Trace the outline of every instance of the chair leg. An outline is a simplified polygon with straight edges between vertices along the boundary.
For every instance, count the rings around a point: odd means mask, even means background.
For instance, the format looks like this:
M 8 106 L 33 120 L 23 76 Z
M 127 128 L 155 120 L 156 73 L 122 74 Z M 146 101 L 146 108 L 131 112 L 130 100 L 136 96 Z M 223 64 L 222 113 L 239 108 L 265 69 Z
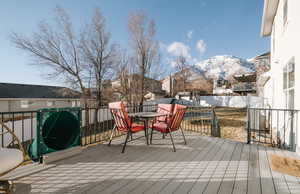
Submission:
M 151 145 L 152 143 L 153 131 L 153 129 L 151 129 L 150 142 Z
M 108 146 L 110 146 L 112 141 L 113 135 L 116 129 L 116 127 L 115 125 L 111 133 L 110 140 L 108 144 Z
M 185 136 L 183 131 L 180 125 L 180 128 L 184 141 L 185 146 L 187 144 Z
M 173 147 L 173 151 L 176 152 L 176 150 L 173 139 L 171 132 L 172 131 L 169 132 L 171 140 Z
M 130 133 L 130 138 L 131 142 L 133 139 L 133 135 L 134 134 Z
M 125 148 L 130 135 L 130 132 L 127 132 L 126 140 L 125 141 L 122 149 L 122 153 L 126 152 L 125 151 Z
M 165 139 L 165 134 L 163 132 L 162 139 Z

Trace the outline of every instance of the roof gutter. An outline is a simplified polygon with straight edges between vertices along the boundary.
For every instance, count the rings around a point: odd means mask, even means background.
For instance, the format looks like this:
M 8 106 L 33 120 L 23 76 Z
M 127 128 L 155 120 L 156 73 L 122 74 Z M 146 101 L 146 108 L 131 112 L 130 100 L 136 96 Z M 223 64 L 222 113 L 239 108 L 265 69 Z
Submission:
M 261 36 L 265 37 L 266 36 L 270 36 L 272 32 L 272 28 L 275 16 L 276 16 L 277 11 L 279 3 L 279 0 L 264 0 L 264 7 L 262 20 L 261 31 Z

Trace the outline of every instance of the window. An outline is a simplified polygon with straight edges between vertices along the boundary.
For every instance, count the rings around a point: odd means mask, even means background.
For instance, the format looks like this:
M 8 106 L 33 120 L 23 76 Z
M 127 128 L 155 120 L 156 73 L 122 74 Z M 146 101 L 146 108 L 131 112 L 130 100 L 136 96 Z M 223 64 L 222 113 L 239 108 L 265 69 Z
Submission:
M 28 100 L 21 100 L 20 104 L 21 108 L 29 108 L 29 104 Z
M 76 107 L 76 101 L 72 101 L 72 107 Z
M 283 11 L 283 24 L 285 25 L 287 21 L 288 11 L 288 0 L 284 0 Z
M 295 76 L 295 61 L 294 57 L 293 57 L 284 68 L 283 71 L 283 88 L 285 93 L 286 99 L 286 108 L 289 109 L 294 109 L 294 94 Z

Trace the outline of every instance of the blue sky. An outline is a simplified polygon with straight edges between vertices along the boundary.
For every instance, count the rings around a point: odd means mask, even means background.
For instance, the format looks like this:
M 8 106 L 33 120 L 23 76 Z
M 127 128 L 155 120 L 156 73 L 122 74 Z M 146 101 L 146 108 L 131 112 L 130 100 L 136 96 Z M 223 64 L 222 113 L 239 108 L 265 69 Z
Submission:
M 157 39 L 161 44 L 162 48 L 161 51 L 165 62 L 179 51 L 184 52 L 195 61 L 203 60 L 216 55 L 232 55 L 247 59 L 265 52 L 269 50 L 269 39 L 260 37 L 260 29 L 263 4 L 263 0 L 146 0 L 46 0 L 28 0 L 24 1 L 14 0 L 1 1 L 0 12 L 0 61 L 1 71 L 0 82 L 5 82 L 35 84 L 63 85 L 56 81 L 44 80 L 41 75 L 44 69 L 36 66 L 28 65 L 33 63 L 30 57 L 14 47 L 10 42 L 8 36 L 13 31 L 22 33 L 29 35 L 36 30 L 37 23 L 42 20 L 52 20 L 54 16 L 53 10 L 56 5 L 60 5 L 69 13 L 76 28 L 80 28 L 85 23 L 89 21 L 94 7 L 99 7 L 106 18 L 107 26 L 112 35 L 112 41 L 119 44 L 125 48 L 129 48 L 128 41 L 127 19 L 130 12 L 139 11 L 143 11 L 156 22 Z

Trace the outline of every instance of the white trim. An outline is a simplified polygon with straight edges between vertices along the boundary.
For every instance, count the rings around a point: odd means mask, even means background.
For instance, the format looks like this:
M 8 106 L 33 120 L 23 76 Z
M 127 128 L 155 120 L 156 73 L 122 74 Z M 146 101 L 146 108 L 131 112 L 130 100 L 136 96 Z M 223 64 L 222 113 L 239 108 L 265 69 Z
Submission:
M 262 20 L 261 31 L 261 36 L 270 36 L 272 31 L 272 28 L 275 16 L 276 16 L 277 8 L 278 8 L 279 0 L 264 0 L 264 7 Z

